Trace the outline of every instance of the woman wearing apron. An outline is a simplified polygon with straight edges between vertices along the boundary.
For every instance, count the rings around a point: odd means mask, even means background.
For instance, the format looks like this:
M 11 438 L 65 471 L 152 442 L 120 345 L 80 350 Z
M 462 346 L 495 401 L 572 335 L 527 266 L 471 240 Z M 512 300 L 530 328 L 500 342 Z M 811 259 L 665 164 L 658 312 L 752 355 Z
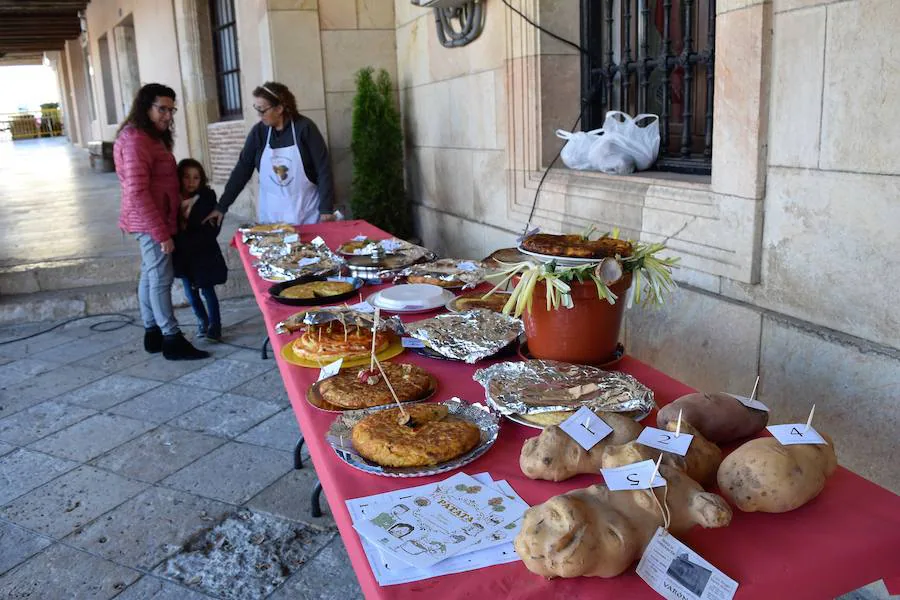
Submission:
M 256 220 L 261 223 L 285 222 L 293 224 L 312 224 L 333 219 L 333 181 L 327 147 L 316 125 L 308 118 L 298 113 L 294 96 L 285 85 L 275 82 L 267 82 L 253 91 L 254 107 L 261 120 L 251 130 L 218 204 L 218 210 L 214 211 L 206 218 L 220 224 L 224 215 L 250 179 L 255 169 L 259 171 L 259 189 Z

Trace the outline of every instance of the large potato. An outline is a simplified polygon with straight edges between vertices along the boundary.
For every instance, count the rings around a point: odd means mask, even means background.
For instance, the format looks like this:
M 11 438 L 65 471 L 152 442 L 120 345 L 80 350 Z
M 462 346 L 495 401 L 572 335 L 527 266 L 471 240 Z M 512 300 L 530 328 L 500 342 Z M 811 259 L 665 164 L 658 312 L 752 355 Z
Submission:
M 663 407 L 657 414 L 657 427 L 661 429 L 675 430 L 668 424 L 677 422 L 679 410 L 683 410 L 682 419 L 689 422 L 708 440 L 717 444 L 727 443 L 754 435 L 767 426 L 768 415 L 766 411 L 749 408 L 730 395 L 722 393 L 694 393 L 683 396 Z
M 745 443 L 725 458 L 718 470 L 717 479 L 721 493 L 743 512 L 756 512 L 781 513 L 796 509 L 816 497 L 824 488 L 826 480 L 835 470 L 837 463 L 833 442 L 826 434 L 821 435 L 830 443 L 826 445 L 813 445 L 809 444 L 784 446 L 774 438 L 759 438 Z

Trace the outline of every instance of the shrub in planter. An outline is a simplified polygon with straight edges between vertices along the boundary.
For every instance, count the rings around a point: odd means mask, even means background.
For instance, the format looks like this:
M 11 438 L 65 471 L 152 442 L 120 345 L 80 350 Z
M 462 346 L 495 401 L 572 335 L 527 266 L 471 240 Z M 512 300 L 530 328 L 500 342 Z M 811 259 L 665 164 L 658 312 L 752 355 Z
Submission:
M 394 100 L 394 92 L 390 77 L 383 68 L 376 74 L 372 68 L 364 68 L 356 74 L 356 94 L 353 105 L 351 150 L 353 159 L 353 175 L 350 205 L 354 218 L 363 219 L 401 238 L 407 238 L 412 233 L 410 208 L 404 187 L 403 142 L 400 115 Z

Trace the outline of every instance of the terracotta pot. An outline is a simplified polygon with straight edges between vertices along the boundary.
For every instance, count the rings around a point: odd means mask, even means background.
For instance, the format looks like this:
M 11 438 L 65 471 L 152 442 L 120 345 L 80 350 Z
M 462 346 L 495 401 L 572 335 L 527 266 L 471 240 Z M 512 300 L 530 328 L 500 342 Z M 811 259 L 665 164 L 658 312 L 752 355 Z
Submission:
M 598 298 L 596 286 L 592 280 L 582 282 L 574 281 L 570 283 L 574 308 L 546 309 L 546 287 L 543 281 L 538 283 L 535 288 L 531 310 L 527 310 L 522 314 L 530 352 L 535 358 L 556 360 L 574 363 L 599 365 L 611 361 L 615 356 L 626 303 L 624 298 L 632 280 L 631 273 L 627 274 L 610 288 L 618 298 L 615 304 L 610 305 L 605 299 Z

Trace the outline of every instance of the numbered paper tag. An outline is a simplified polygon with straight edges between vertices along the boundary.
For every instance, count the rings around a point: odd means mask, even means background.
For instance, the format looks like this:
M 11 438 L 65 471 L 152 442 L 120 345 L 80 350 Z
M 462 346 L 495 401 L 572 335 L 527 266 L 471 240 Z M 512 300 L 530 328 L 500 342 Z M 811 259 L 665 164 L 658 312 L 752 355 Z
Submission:
M 319 374 L 318 381 L 331 377 L 339 373 L 343 361 L 343 357 L 334 362 L 327 365 L 321 369 Z
M 366 301 L 362 301 L 352 305 L 349 305 L 348 309 L 349 308 L 356 311 L 366 313 L 374 313 L 374 308 L 371 304 Z
M 409 337 L 402 337 L 401 340 L 402 347 L 407 348 L 424 348 L 426 347 L 425 343 L 421 340 L 415 338 Z
M 646 427 L 638 437 L 636 441 L 641 444 L 678 455 L 685 456 L 693 438 L 692 434 L 681 433 L 677 438 L 674 432 L 666 431 L 651 427 Z
M 293 243 L 298 242 L 300 238 L 299 234 L 295 233 L 287 235 L 283 238 L 284 243 Z
M 646 548 L 636 569 L 637 574 L 653 589 L 668 600 L 731 600 L 738 589 L 738 583 L 730 578 L 687 546 L 660 527 Z
M 352 238 L 352 241 L 363 241 L 368 239 L 369 238 L 365 235 L 360 234 Z
M 394 239 L 390 239 L 386 240 L 382 240 L 380 243 L 381 247 L 387 252 L 393 252 L 397 250 L 401 247 L 401 241 Z
M 326 245 L 324 240 L 321 236 L 318 236 L 313 239 L 310 243 L 315 246 L 322 246 Z
M 747 407 L 768 412 L 770 409 L 764 404 L 757 400 L 747 397 L 735 394 L 727 393 L 727 395 L 731 396 Z
M 783 445 L 808 444 L 827 445 L 827 441 L 811 426 L 807 429 L 806 424 L 781 424 L 766 427 L 770 433 Z
M 298 267 L 302 267 L 314 264 L 320 261 L 320 257 L 306 257 L 298 260 Z
M 540 227 L 536 227 L 532 229 L 527 231 L 522 235 L 517 238 L 517 242 L 520 243 L 525 239 L 540 232 Z
M 464 261 L 457 264 L 457 268 L 462 271 L 467 272 L 472 272 L 477 271 L 479 267 L 470 261 Z
M 611 427 L 593 413 L 589 408 L 583 406 L 571 416 L 560 424 L 560 428 L 571 437 L 583 448 L 588 451 L 601 440 L 607 436 L 613 431 Z
M 668 483 L 656 471 L 656 464 L 651 459 L 615 468 L 608 468 L 600 469 L 609 490 L 614 491 L 624 490 L 647 489 L 651 487 L 650 478 L 656 473 L 652 483 L 652 487 L 662 487 Z

